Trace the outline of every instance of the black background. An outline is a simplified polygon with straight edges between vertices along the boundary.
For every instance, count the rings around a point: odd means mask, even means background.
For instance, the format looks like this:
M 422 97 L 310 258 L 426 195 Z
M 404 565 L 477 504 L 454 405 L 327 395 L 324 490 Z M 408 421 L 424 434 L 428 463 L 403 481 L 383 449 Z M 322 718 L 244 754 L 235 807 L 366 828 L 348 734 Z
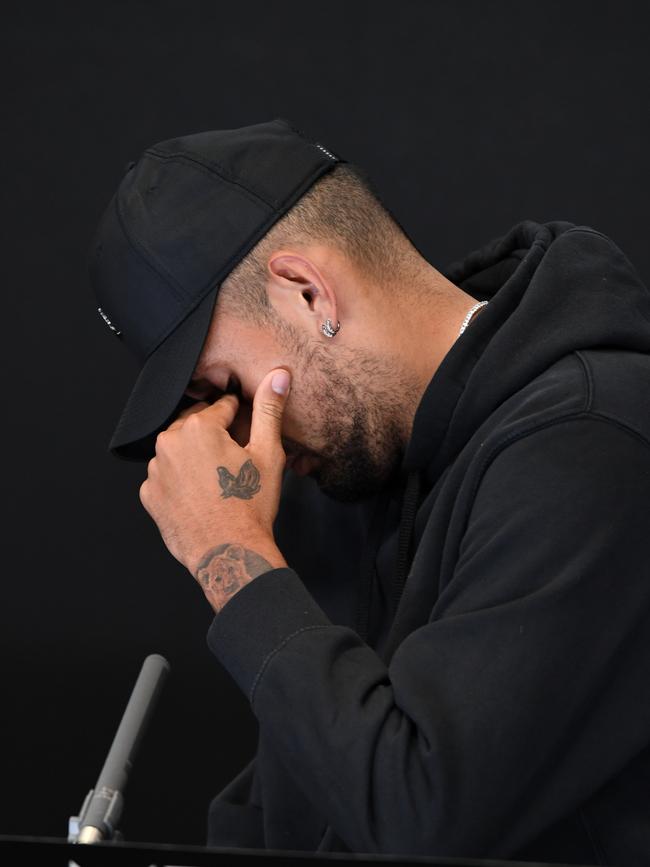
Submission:
M 237 127 L 283 115 L 350 160 L 362 164 L 423 255 L 439 268 L 504 232 L 520 219 L 563 219 L 594 226 L 616 240 L 646 280 L 650 271 L 648 239 L 648 55 L 645 4 L 638 2 L 533 2 L 277 0 L 273 2 L 19 3 L 3 14 L 4 118 L 2 372 L 4 376 L 2 667 L 0 832 L 61 836 L 96 777 L 142 661 L 150 651 L 167 655 L 173 671 L 131 779 L 123 828 L 128 840 L 203 843 L 207 801 L 253 754 L 257 726 L 246 701 L 207 650 L 205 636 L 211 612 L 191 577 L 168 553 L 137 495 L 145 468 L 109 457 L 106 445 L 136 374 L 132 361 L 99 319 L 86 277 L 85 258 L 91 234 L 127 163 L 154 141 L 204 129 Z

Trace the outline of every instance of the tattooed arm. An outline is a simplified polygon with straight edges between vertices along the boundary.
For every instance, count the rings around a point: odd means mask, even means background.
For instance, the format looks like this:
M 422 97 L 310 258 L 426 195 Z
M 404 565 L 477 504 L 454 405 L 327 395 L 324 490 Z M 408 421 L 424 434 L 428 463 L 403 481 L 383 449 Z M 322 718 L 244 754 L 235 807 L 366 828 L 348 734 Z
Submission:
M 285 457 L 281 441 L 281 422 L 288 384 L 288 371 L 276 369 L 265 376 L 254 395 L 249 444 L 243 447 L 227 433 L 237 414 L 239 402 L 235 395 L 227 394 L 211 405 L 199 403 L 183 411 L 156 439 L 155 456 L 149 463 L 147 476 L 140 489 L 141 502 L 154 520 L 168 549 L 190 572 L 201 586 L 216 613 L 243 587 L 265 572 L 288 566 L 274 539 L 273 525 L 278 509 Z M 275 383 L 278 376 L 285 381 L 281 388 Z
M 225 543 L 208 550 L 199 563 L 195 575 L 213 609 L 218 612 L 228 600 L 243 587 L 259 575 L 274 568 L 267 560 L 258 553 L 239 544 Z M 216 467 L 222 499 L 233 497 L 237 499 L 250 500 L 261 490 L 260 473 L 252 460 L 246 460 L 235 477 L 225 466 Z

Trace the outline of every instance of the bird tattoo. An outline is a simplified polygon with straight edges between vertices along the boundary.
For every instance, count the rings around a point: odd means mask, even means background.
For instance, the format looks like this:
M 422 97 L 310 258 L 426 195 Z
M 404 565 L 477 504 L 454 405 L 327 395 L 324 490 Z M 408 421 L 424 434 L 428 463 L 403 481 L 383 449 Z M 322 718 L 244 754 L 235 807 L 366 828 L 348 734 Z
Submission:
M 222 491 L 221 498 L 236 497 L 242 499 L 251 499 L 261 488 L 259 471 L 249 458 L 242 466 L 235 477 L 226 467 L 222 466 L 217 467 L 219 482 Z

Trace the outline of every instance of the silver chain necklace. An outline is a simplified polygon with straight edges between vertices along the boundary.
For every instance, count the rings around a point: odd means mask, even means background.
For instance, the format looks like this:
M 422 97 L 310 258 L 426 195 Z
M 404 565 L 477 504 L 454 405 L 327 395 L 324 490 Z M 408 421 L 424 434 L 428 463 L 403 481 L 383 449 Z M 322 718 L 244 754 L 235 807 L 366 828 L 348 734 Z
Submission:
M 467 313 L 461 325 L 458 337 L 460 337 L 463 333 L 469 324 L 472 317 L 477 310 L 486 305 L 489 301 L 485 300 L 474 304 Z

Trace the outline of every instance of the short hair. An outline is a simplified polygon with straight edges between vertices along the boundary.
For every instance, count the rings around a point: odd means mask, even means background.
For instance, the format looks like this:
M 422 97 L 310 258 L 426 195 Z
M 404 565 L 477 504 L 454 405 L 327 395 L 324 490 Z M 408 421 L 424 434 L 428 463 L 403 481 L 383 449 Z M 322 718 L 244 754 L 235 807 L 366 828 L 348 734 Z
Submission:
M 242 319 L 263 324 L 274 318 L 275 313 L 268 300 L 266 285 L 268 279 L 267 262 L 273 251 L 284 246 L 323 242 L 336 246 L 364 275 L 380 286 L 386 286 L 390 278 L 404 274 L 413 263 L 417 251 L 402 228 L 382 201 L 366 172 L 358 166 L 347 162 L 338 164 L 315 182 L 290 210 L 277 222 L 235 267 L 222 283 L 219 293 L 220 305 Z

